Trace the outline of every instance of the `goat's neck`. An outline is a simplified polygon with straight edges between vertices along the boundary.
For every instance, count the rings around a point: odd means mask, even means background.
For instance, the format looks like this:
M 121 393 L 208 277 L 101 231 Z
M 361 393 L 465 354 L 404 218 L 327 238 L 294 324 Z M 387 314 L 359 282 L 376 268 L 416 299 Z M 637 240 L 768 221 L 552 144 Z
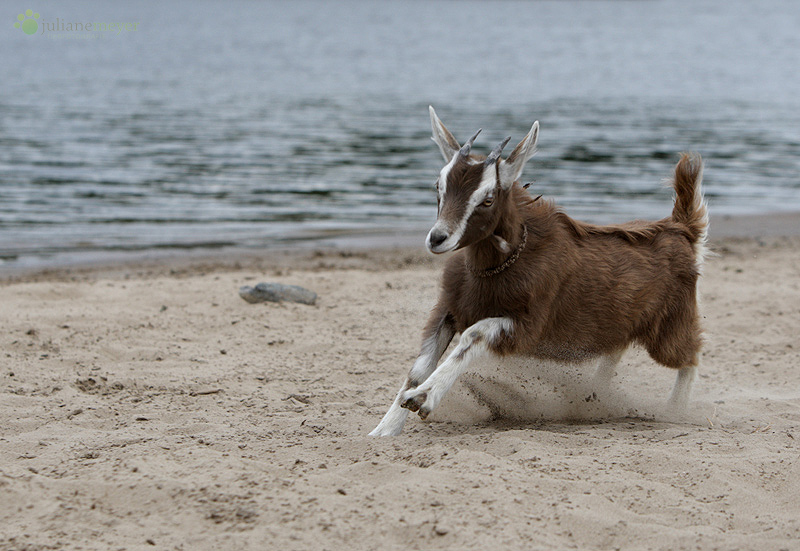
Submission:
M 502 216 L 494 232 L 486 238 L 468 247 L 466 251 L 470 263 L 476 270 L 490 269 L 502 263 L 521 244 L 522 234 L 522 218 L 515 205 L 509 205 L 509 209 Z

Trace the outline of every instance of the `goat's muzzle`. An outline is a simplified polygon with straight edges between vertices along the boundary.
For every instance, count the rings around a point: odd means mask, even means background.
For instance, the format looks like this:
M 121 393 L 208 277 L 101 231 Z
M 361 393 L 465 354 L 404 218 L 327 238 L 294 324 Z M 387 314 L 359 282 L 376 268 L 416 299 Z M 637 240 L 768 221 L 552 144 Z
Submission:
M 427 236 L 426 245 L 429 251 L 436 254 L 447 252 L 451 248 L 447 246 L 443 247 L 443 246 L 450 236 L 448 232 L 436 226 L 434 226 Z

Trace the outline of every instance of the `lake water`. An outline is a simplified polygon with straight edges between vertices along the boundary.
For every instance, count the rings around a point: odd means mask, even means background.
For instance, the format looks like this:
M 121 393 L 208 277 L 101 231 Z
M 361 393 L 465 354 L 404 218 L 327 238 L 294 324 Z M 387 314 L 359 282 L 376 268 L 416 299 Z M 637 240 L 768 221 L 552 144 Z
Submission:
M 13 27 L 26 3 L 3 3 L 0 16 L 0 257 L 6 267 L 142 252 L 236 247 L 256 249 L 317 242 L 329 236 L 352 236 L 379 231 L 419 233 L 419 246 L 435 216 L 434 181 L 442 160 L 430 138 L 428 103 L 461 141 L 482 126 L 475 150 L 486 152 L 508 133 L 519 141 L 535 119 L 541 121 L 540 149 L 523 174 L 532 192 L 556 199 L 572 216 L 598 222 L 665 216 L 671 211 L 671 194 L 662 184 L 683 149 L 700 151 L 706 160 L 706 191 L 713 214 L 729 214 L 800 210 L 800 3 L 793 0 L 764 2 L 449 1 L 185 2 L 28 2 L 39 14 L 35 35 Z M 91 33 L 65 26 L 92 21 Z

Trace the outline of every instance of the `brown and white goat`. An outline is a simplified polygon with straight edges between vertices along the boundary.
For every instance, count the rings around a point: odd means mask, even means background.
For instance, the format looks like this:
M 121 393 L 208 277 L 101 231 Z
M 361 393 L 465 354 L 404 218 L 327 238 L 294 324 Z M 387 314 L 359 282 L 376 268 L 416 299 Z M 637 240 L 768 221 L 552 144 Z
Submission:
M 424 330 L 421 352 L 388 412 L 370 435 L 383 436 L 399 434 L 411 410 L 426 418 L 474 358 L 490 352 L 499 356 L 513 354 L 571 363 L 600 358 L 597 377 L 608 380 L 629 344 L 640 343 L 657 363 L 678 370 L 670 401 L 681 408 L 686 406 L 699 357 L 701 337 L 697 300 L 697 284 L 702 264 L 709 217 L 701 191 L 702 161 L 698 155 L 683 154 L 674 171 L 675 205 L 671 216 L 655 222 L 638 221 L 604 227 L 573 220 L 548 201 L 533 199 L 518 181 L 526 162 L 534 155 L 538 136 L 538 121 L 505 160 L 499 156 L 508 138 L 484 158 L 469 153 L 477 133 L 462 148 L 430 108 L 433 136 L 446 162 L 437 180 L 438 217 L 426 240 L 427 249 L 436 254 L 459 250 L 446 263 L 440 296 Z M 456 333 L 461 334 L 458 344 L 443 363 L 436 365 Z

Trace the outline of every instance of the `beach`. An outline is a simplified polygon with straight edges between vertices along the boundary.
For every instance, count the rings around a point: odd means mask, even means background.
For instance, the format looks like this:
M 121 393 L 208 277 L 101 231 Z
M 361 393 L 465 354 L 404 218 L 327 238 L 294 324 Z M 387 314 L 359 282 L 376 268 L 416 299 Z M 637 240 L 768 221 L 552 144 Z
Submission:
M 426 254 L 422 245 L 394 249 L 345 248 L 217 258 L 69 267 L 7 275 L 0 285 L 2 361 L 0 409 L 0 549 L 364 549 L 796 549 L 800 536 L 800 244 L 798 216 L 785 216 L 777 229 L 768 216 L 747 227 L 728 219 L 725 233 L 714 233 L 700 288 L 706 340 L 700 373 L 687 412 L 678 414 L 664 407 L 675 376 L 636 348 L 625 355 L 610 389 L 595 394 L 590 381 L 594 365 L 558 367 L 529 360 L 485 361 L 462 379 L 427 422 L 411 416 L 402 435 L 386 439 L 366 436 L 385 412 L 419 350 L 421 329 L 436 298 L 443 259 Z M 265 281 L 301 285 L 319 294 L 316 304 L 247 303 L 238 296 L 239 287 Z M 490 409 L 470 393 L 478 385 L 497 401 Z
M 0 69 L 0 551 L 81 550 L 559 550 L 800 549 L 800 122 L 797 3 L 702 2 L 527 2 L 361 1 L 94 2 L 62 0 L 7 9 L 0 47 L 12 61 Z M 531 196 L 554 201 L 572 217 L 596 225 L 660 219 L 673 211 L 672 177 L 682 152 L 698 152 L 704 161 L 703 194 L 709 205 L 711 252 L 699 287 L 705 343 L 694 389 L 685 412 L 667 406 L 676 375 L 636 347 L 627 351 L 608 386 L 595 383 L 596 362 L 564 366 L 520 357 L 475 360 L 427 420 L 412 414 L 399 437 L 371 438 L 420 352 L 422 330 L 437 298 L 445 257 L 428 254 L 423 241 L 436 220 L 478 180 L 458 177 L 452 155 L 471 135 L 475 162 L 510 136 L 495 174 L 502 183 L 510 165 Z M 301 286 L 317 294 L 315 304 L 246 302 L 239 288 L 264 282 Z M 486 196 L 470 195 L 460 223 L 496 198 L 481 174 Z M 534 149 L 517 146 L 536 123 L 542 129 L 535 158 L 518 166 Z

